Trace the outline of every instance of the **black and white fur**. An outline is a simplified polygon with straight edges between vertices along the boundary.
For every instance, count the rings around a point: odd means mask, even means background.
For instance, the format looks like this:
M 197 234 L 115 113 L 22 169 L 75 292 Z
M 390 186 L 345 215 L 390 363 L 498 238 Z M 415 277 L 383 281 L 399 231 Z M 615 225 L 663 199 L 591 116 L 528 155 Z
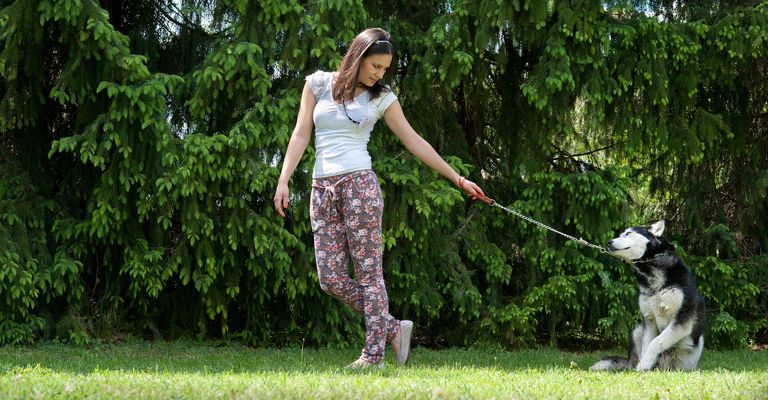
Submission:
M 632 227 L 626 230 L 618 237 L 608 241 L 607 247 L 610 252 L 626 260 L 631 264 L 639 286 L 639 304 L 643 321 L 634 328 L 630 336 L 629 358 L 610 357 L 593 364 L 591 370 L 604 370 L 633 369 L 644 371 L 655 369 L 666 370 L 697 370 L 704 344 L 703 332 L 706 320 L 706 308 L 704 298 L 699 294 L 691 273 L 681 259 L 674 254 L 675 247 L 661 237 L 666 224 L 661 220 L 649 227 Z

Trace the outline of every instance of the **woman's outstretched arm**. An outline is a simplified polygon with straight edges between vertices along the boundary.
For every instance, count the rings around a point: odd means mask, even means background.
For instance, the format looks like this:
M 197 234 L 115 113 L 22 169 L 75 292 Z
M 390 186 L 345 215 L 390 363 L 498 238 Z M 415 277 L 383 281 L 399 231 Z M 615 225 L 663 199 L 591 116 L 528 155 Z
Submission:
M 393 131 L 408 150 L 427 165 L 448 179 L 463 190 L 469 195 L 474 198 L 481 198 L 485 196 L 481 188 L 473 182 L 466 179 L 453 170 L 428 142 L 418 135 L 407 120 L 402 110 L 400 103 L 396 100 L 388 107 L 384 113 L 384 119 L 388 126 Z

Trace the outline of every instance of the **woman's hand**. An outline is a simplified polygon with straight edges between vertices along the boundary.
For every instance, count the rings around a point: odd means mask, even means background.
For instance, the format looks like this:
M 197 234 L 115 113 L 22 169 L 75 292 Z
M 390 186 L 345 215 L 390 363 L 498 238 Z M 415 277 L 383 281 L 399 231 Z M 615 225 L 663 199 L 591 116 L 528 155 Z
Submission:
M 491 199 L 485 196 L 484 192 L 482 190 L 478 185 L 462 176 L 459 176 L 458 180 L 456 184 L 460 188 L 468 195 L 474 200 L 479 199 L 491 205 Z
M 284 209 L 287 209 L 289 205 L 288 201 L 289 195 L 289 189 L 287 183 L 278 183 L 278 185 L 273 200 L 275 209 L 279 215 L 283 218 L 285 218 L 285 214 Z

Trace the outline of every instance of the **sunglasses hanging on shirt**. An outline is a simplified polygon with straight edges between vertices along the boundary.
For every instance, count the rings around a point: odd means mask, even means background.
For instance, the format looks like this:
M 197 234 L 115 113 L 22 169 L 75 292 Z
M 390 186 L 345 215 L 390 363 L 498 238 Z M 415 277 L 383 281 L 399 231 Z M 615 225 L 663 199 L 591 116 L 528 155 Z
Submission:
M 346 107 L 346 102 L 342 102 L 342 105 L 344 109 L 345 113 L 345 114 L 349 120 L 358 125 L 360 125 L 361 122 L 353 119 L 349 116 L 348 111 Z M 358 82 L 357 85 L 359 87 L 366 87 L 366 88 L 368 87 L 363 84 Z
M 354 123 L 358 125 L 360 125 L 360 121 L 357 121 L 351 118 L 348 113 L 346 106 L 346 102 L 342 103 L 345 113 L 348 119 Z

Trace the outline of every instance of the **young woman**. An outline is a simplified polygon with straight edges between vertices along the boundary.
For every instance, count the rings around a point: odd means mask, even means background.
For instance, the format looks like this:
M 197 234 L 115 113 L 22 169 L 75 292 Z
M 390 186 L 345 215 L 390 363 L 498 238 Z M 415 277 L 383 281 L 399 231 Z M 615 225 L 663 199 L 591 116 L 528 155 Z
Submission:
M 316 161 L 314 167 L 310 211 L 319 281 L 323 290 L 348 305 L 365 318 L 366 342 L 359 359 L 351 364 L 351 368 L 382 367 L 386 341 L 390 342 L 399 364 L 405 364 L 408 360 L 413 322 L 405 320 L 397 320 L 388 313 L 388 301 L 382 271 L 382 221 L 383 201 L 376 175 L 373 171 L 367 144 L 375 122 L 381 117 L 410 152 L 462 189 L 473 198 L 485 196 L 480 187 L 455 172 L 409 124 L 395 95 L 387 83 L 392 78 L 391 66 L 394 54 L 394 44 L 388 33 L 382 29 L 372 28 L 360 33 L 351 44 L 338 70 L 334 72 L 318 71 L 308 76 L 303 89 L 297 122 L 288 145 L 274 199 L 275 209 L 282 218 L 288 205 L 289 193 L 288 183 L 310 140 L 313 126 L 315 130 Z M 348 275 L 348 264 L 351 256 L 357 282 Z

